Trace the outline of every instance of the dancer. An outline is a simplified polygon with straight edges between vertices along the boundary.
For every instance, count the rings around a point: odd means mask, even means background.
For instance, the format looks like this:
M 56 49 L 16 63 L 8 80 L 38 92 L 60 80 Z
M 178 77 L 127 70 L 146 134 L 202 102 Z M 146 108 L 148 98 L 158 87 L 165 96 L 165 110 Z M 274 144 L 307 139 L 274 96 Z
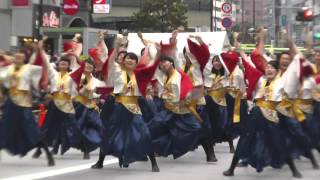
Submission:
M 143 101 L 142 95 L 144 95 L 145 89 L 141 88 L 141 83 L 148 83 L 139 81 L 140 76 L 137 76 L 138 69 L 136 69 L 138 62 L 138 57 L 133 53 L 128 53 L 124 56 L 122 69 L 119 64 L 115 62 L 115 57 L 118 53 L 120 47 L 121 39 L 117 37 L 115 44 L 115 48 L 110 58 L 108 60 L 109 68 L 117 69 L 107 78 L 112 78 L 114 87 L 113 93 L 113 97 L 110 96 L 110 100 L 105 103 L 102 110 L 107 112 L 102 113 L 101 118 L 105 127 L 103 133 L 98 162 L 91 167 L 94 169 L 99 169 L 103 167 L 103 162 L 106 155 L 111 155 L 116 156 L 119 160 L 119 167 L 128 167 L 130 163 L 141 160 L 142 160 L 147 154 L 151 162 L 152 168 L 152 172 L 159 172 L 159 170 L 155 156 L 152 150 L 152 141 L 150 132 L 145 119 L 143 117 L 139 101 Z M 157 65 L 156 63 L 152 70 L 155 71 Z M 150 78 L 151 81 L 152 74 Z
M 3 83 L 4 87 L 8 89 L 8 96 L 3 107 L 3 114 L 1 120 L 0 119 L 3 132 L 0 142 L 4 142 L 2 148 L 14 155 L 24 156 L 31 150 L 36 147 L 44 149 L 48 162 L 48 166 L 54 166 L 55 164 L 54 160 L 48 148 L 47 143 L 44 137 L 35 121 L 35 118 L 32 112 L 32 97 L 31 88 L 38 89 L 42 72 L 46 68 L 29 64 L 25 64 L 29 59 L 26 51 L 21 50 L 16 52 L 12 60 L 12 64 L 4 67 L 0 67 L 0 82 Z M 37 56 L 44 58 L 43 41 L 40 41 L 37 47 Z

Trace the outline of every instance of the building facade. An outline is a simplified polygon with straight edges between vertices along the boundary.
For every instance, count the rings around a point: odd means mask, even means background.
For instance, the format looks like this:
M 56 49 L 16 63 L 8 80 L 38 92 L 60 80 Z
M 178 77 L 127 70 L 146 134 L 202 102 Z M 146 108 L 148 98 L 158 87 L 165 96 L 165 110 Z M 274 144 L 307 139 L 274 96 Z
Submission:
M 124 29 L 129 29 L 132 22 L 130 18 L 134 13 L 139 11 L 143 6 L 143 0 L 119 0 L 115 1 L 112 1 L 112 5 L 111 10 L 109 14 L 92 14 L 93 25 L 100 28 L 105 27 L 115 29 L 120 31 Z M 210 31 L 211 25 L 211 6 L 212 0 L 182 0 L 188 7 L 188 11 L 187 15 L 188 19 L 188 24 L 189 28 L 199 31 Z
M 65 27 L 85 27 L 90 25 L 91 15 L 90 17 L 91 0 L 83 0 L 79 1 L 80 5 L 79 7 L 79 11 L 76 15 L 72 16 L 67 15 L 63 13 L 61 7 L 63 0 L 27 0 L 23 1 L 7 0 L 0 0 L 0 23 L 1 21 L 0 30 L 0 48 L 7 51 L 12 50 L 22 45 L 31 41 L 38 40 L 36 39 L 41 33 L 41 28 L 44 27 L 54 28 Z M 17 6 L 16 2 L 24 2 L 25 4 Z

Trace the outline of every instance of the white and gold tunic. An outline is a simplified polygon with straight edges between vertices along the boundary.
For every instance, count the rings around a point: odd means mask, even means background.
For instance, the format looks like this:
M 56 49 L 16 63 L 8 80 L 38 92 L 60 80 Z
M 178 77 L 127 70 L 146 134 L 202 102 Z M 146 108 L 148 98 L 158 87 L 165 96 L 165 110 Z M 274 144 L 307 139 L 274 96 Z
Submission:
M 292 90 L 290 94 L 284 94 L 283 100 L 282 101 L 277 108 L 280 113 L 288 117 L 295 118 L 300 122 L 304 121 L 306 117 L 305 117 L 304 113 L 312 114 L 313 110 L 313 90 L 315 87 L 315 82 L 313 78 L 312 77 L 308 77 L 303 80 L 299 85 L 299 87 L 294 94 L 294 90 L 293 92 Z
M 276 78 L 270 82 L 264 77 L 261 77 L 258 82 L 258 83 L 254 92 L 253 91 L 254 95 L 255 105 L 259 107 L 264 117 L 270 121 L 278 123 L 279 119 L 276 108 L 279 102 L 281 102 L 283 93 L 282 80 L 281 78 Z
M 17 69 L 15 65 L 11 65 L 4 67 L 0 67 L 0 83 L 3 83 L 4 87 L 9 89 L 9 94 L 12 101 L 17 105 L 23 107 L 32 107 L 32 95 L 31 90 L 34 89 L 38 89 L 39 82 L 41 77 L 42 68 L 39 66 L 32 65 L 28 64 L 26 64 Z
M 75 82 L 73 81 L 68 72 L 60 72 L 56 71 L 53 67 L 49 65 L 48 71 L 49 75 L 50 85 L 50 93 L 52 94 L 52 98 L 54 103 L 58 109 L 65 113 L 67 113 L 74 114 L 75 112 L 74 107 L 72 103 L 72 98 L 77 95 L 77 91 L 76 89 L 77 87 Z
M 210 62 L 208 62 L 205 68 L 203 73 L 204 77 L 204 85 L 206 89 L 206 94 L 210 96 L 214 102 L 222 106 L 226 106 L 226 100 L 225 96 L 226 90 L 226 85 L 228 80 L 228 76 L 227 75 L 223 75 L 213 74 L 212 71 L 213 65 L 211 60 Z
M 128 72 L 115 62 L 113 62 L 112 67 L 115 68 L 112 72 L 111 76 L 109 78 L 113 79 L 112 80 L 113 88 L 114 88 L 113 92 L 116 96 L 116 102 L 120 103 L 126 107 L 126 109 L 135 114 L 142 114 L 138 102 L 138 97 L 142 96 L 138 87 L 138 86 L 135 75 L 133 72 Z
M 99 80 L 92 76 L 92 74 L 91 74 L 87 76 L 84 74 L 82 74 L 80 84 L 80 88 L 78 92 L 78 94 L 74 99 L 75 101 L 80 103 L 87 107 L 88 108 L 92 109 L 93 108 L 97 108 L 95 100 L 96 99 L 100 97 L 99 95 L 95 93 L 98 87 L 104 87 L 106 86 L 105 83 Z
M 177 114 L 185 114 L 190 113 L 189 109 L 187 108 L 185 103 L 184 102 L 180 100 L 181 79 L 182 78 L 180 73 L 176 70 L 173 70 L 171 74 L 168 76 L 165 75 L 158 78 L 158 96 L 162 99 L 164 100 L 166 109 L 167 109 Z

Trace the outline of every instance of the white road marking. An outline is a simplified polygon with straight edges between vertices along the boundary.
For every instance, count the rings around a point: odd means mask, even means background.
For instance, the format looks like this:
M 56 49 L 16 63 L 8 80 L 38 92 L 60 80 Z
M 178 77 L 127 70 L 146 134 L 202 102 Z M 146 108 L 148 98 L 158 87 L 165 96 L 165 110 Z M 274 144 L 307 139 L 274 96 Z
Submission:
M 92 163 L 88 164 L 86 164 L 75 166 L 69 167 L 53 170 L 48 171 L 39 173 L 35 173 L 23 175 L 16 176 L 14 177 L 5 178 L 2 180 L 31 180 L 45 178 L 61 175 L 75 172 L 84 170 L 92 168 L 91 167 Z M 118 163 L 118 159 L 114 158 L 113 159 L 107 160 L 104 163 L 104 165 L 108 165 Z

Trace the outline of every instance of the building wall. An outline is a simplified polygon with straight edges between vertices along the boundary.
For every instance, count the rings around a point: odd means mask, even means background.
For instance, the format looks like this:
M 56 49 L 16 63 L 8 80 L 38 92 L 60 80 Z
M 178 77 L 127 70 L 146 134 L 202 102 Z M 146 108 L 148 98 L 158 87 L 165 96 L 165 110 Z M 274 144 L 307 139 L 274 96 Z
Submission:
M 2 49 L 8 51 L 10 50 L 10 45 L 11 27 L 11 18 L 10 11 L 6 10 L 1 10 L 0 8 L 0 23 L 1 21 L 0 30 L 0 49 Z
M 1 0 L 0 3 L 0 9 L 8 9 L 9 7 L 9 1 L 7 0 Z
M 12 9 L 12 30 L 11 35 L 16 36 L 33 36 L 33 10 L 28 8 L 21 8 L 17 9 Z
M 203 28 L 200 30 L 202 30 L 206 29 L 210 31 L 210 25 L 211 17 L 210 19 L 211 14 L 210 11 L 188 11 L 187 15 L 188 19 L 188 26 L 193 28 L 198 27 Z
M 95 22 L 102 22 L 100 21 L 108 22 L 116 20 L 116 18 L 123 18 L 127 17 L 128 18 L 133 15 L 133 13 L 140 11 L 140 7 L 135 6 L 137 7 L 115 6 L 116 5 L 112 6 L 110 14 L 107 15 L 103 14 L 94 14 L 93 17 L 95 20 Z M 188 26 L 192 28 L 195 28 L 200 27 L 201 29 L 210 30 L 210 11 L 206 10 L 189 10 L 187 14 L 188 20 Z

